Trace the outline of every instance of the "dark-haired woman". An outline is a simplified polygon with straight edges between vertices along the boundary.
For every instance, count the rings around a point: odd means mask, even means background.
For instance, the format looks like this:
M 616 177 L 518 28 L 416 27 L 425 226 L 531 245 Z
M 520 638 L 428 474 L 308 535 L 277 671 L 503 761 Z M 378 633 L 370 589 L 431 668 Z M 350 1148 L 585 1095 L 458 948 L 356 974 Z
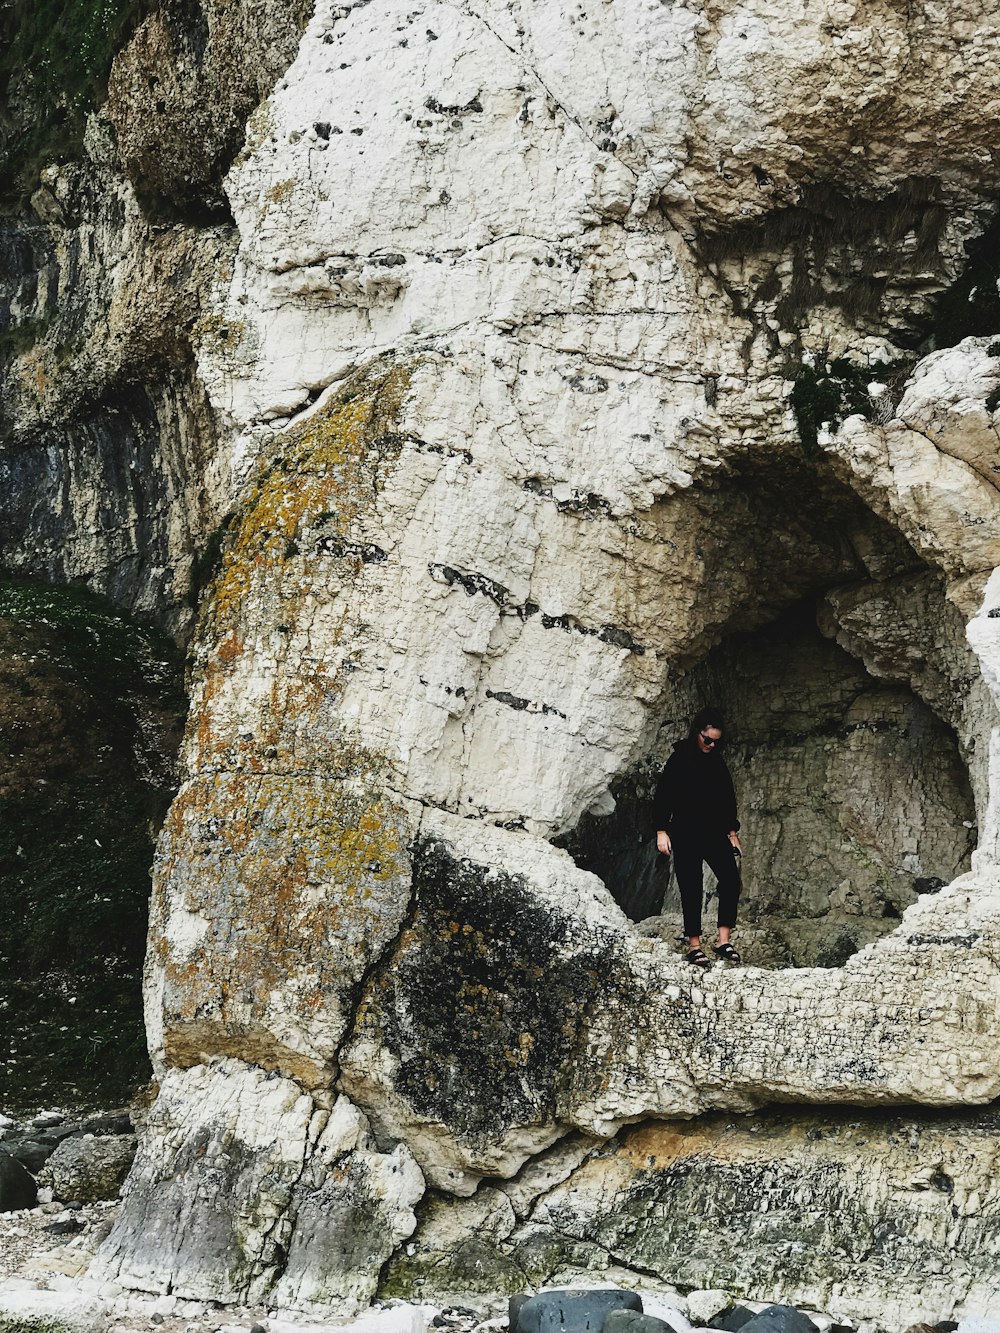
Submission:
M 724 725 L 719 711 L 707 707 L 694 716 L 687 738 L 676 743 L 659 780 L 654 803 L 658 850 L 672 856 L 682 902 L 684 930 L 690 945 L 685 959 L 693 965 L 708 968 L 711 962 L 701 947 L 703 884 L 703 863 L 707 863 L 718 879 L 718 942 L 713 951 L 720 960 L 735 963 L 742 961 L 731 943 L 741 885 L 737 856 L 741 853 L 735 794 L 731 776 L 721 753 Z

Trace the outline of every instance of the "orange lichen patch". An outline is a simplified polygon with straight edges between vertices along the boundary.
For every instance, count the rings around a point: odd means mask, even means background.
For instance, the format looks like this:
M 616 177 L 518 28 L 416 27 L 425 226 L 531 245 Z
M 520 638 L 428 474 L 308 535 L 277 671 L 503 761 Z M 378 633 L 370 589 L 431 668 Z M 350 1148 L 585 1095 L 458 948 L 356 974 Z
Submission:
M 402 445 L 396 422 L 410 381 L 411 367 L 382 360 L 347 380 L 324 407 L 280 436 L 259 462 L 242 506 L 226 525 L 218 574 L 204 602 L 195 651 L 202 678 L 196 682 L 189 732 L 195 742 L 195 765 L 202 769 L 288 770 L 310 747 L 300 742 L 318 719 L 325 733 L 339 692 L 337 646 L 347 629 L 350 602 L 340 591 L 349 590 L 364 565 L 346 550 L 362 516 L 371 510 Z M 230 689 L 236 673 L 260 669 L 259 648 L 268 656 L 273 674 L 268 698 L 258 699 L 254 718 L 234 716 Z M 314 636 L 317 607 L 322 607 L 322 636 L 318 645 Z
M 716 1156 L 721 1133 L 716 1129 L 699 1125 L 679 1125 L 667 1122 L 648 1124 L 628 1134 L 619 1152 L 637 1169 L 667 1170 L 679 1160 L 688 1157 Z
M 300 424 L 289 429 L 259 465 L 246 502 L 227 532 L 221 567 L 210 601 L 210 622 L 205 631 L 218 642 L 240 617 L 246 598 L 255 584 L 269 579 L 299 553 L 297 542 L 305 526 L 322 523 L 324 535 L 343 535 L 361 510 L 373 503 L 382 484 L 381 470 L 399 453 L 399 443 L 390 431 L 410 382 L 409 366 L 378 363 L 348 379 L 334 400 Z
M 409 898 L 408 822 L 404 813 L 380 791 L 376 775 L 358 751 L 336 756 L 347 776 L 337 779 L 221 773 L 188 783 L 174 804 L 164 831 L 154 895 L 211 923 L 194 950 L 181 937 L 164 962 L 166 1025 L 209 1019 L 223 1030 L 265 1027 L 274 1013 L 274 993 L 281 994 L 282 1023 L 312 1028 L 318 1012 L 341 1023 L 340 1000 L 399 929 Z M 162 930 L 170 947 L 169 911 Z
M 617 1154 L 637 1169 L 658 1171 L 671 1169 L 678 1161 L 689 1158 L 710 1159 L 717 1162 L 732 1161 L 752 1161 L 767 1157 L 770 1151 L 766 1135 L 748 1131 L 721 1118 L 696 1122 L 654 1122 L 643 1125 L 627 1134 Z M 786 1152 L 793 1147 L 808 1147 L 810 1153 L 815 1154 L 818 1148 L 806 1138 L 811 1124 L 805 1121 L 794 1126 L 782 1125 L 782 1141 Z
M 294 190 L 296 182 L 294 178 L 279 181 L 266 191 L 265 197 L 268 202 L 275 203 L 281 202 L 289 197 Z
M 333 1075 L 331 1065 L 313 1060 L 279 1041 L 266 1031 L 244 1025 L 225 1025 L 207 1019 L 169 1025 L 165 1033 L 164 1046 L 166 1064 L 183 1069 L 196 1066 L 211 1058 L 230 1057 L 295 1080 L 312 1092 L 329 1086 Z
M 341 736 L 334 708 L 338 691 L 338 640 L 347 629 L 348 599 L 338 602 L 339 579 L 348 587 L 357 574 L 353 560 L 337 556 L 337 544 L 372 507 L 402 443 L 394 429 L 410 377 L 410 368 L 384 360 L 347 380 L 324 408 L 284 433 L 259 464 L 242 507 L 227 525 L 219 574 L 204 604 L 196 653 L 202 672 L 189 725 L 197 773 L 176 799 L 163 832 L 154 885 L 152 949 L 163 968 L 168 1059 L 180 1063 L 210 1037 L 214 1054 L 239 1054 L 267 1036 L 290 1071 L 282 1040 L 301 1035 L 302 1059 L 324 1069 L 348 1019 L 357 983 L 399 930 L 409 901 L 409 817 L 385 792 L 382 760 Z M 206 923 L 194 940 L 189 913 Z
M 223 640 L 218 649 L 218 658 L 225 663 L 229 663 L 241 654 L 244 646 L 242 641 L 235 632 L 230 632 Z

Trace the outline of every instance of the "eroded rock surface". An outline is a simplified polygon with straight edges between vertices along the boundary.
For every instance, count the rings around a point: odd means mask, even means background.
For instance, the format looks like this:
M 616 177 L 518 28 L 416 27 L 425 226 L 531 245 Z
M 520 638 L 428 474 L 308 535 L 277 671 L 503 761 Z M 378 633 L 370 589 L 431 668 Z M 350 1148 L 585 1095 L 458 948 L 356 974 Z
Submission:
M 82 320 L 84 351 L 107 329 L 117 358 L 98 358 L 75 403 L 156 368 L 159 402 L 183 379 L 185 421 L 200 401 L 209 425 L 159 449 L 167 481 L 141 492 L 164 517 L 121 596 L 183 627 L 182 586 L 194 552 L 220 517 L 217 560 L 204 562 L 182 783 L 158 850 L 147 970 L 147 1021 L 161 1085 L 121 1217 L 99 1263 L 125 1283 L 214 1299 L 279 1301 L 319 1309 L 363 1304 L 386 1263 L 404 1281 L 401 1248 L 429 1184 L 428 1221 L 446 1232 L 449 1207 L 498 1253 L 522 1211 L 507 1188 L 635 1120 L 750 1110 L 773 1100 L 867 1105 L 985 1103 L 1000 1095 L 1000 1068 L 989 1044 L 1000 1006 L 1000 311 L 988 257 L 997 184 L 995 20 L 961 1 L 907 13 L 869 2 L 774 11 L 753 1 L 723 11 L 584 5 L 572 11 L 518 2 L 420 6 L 318 4 L 297 44 L 271 6 L 260 17 L 271 50 L 243 67 L 228 43 L 240 45 L 258 10 L 249 5 L 199 7 L 200 24 L 182 31 L 168 5 L 141 26 L 110 80 L 118 147 L 91 128 L 91 160 L 117 182 L 123 269 L 96 263 L 104 305 Z M 679 960 L 667 922 L 636 933 L 594 868 L 629 818 L 693 703 L 720 692 L 728 700 L 744 799 L 749 915 L 770 966 L 696 976 Z M 145 545 L 139 504 L 118 509 L 76 560 L 54 527 L 45 569 L 106 581 L 124 550 Z M 16 351 L 11 410 L 22 428 L 83 410 L 46 397 L 54 340 Z M 62 227 L 68 200 L 102 219 L 93 239 L 107 256 L 110 221 L 61 169 L 42 181 L 40 254 Z M 222 196 L 215 177 L 250 103 L 290 64 L 250 117 Z M 595 1186 L 566 1225 L 588 1239 L 609 1203 Z M 856 1309 L 855 1250 L 828 1261 Z M 145 344 L 136 281 L 158 273 Z M 873 1226 L 883 1205 L 859 1183 L 857 1213 Z M 955 1263 L 975 1261 L 979 1239 L 960 1230 Z M 893 1175 L 892 1143 L 861 1173 Z M 10 556 L 27 568 L 31 514 Z
M 502 1184 L 458 1205 L 426 1199 L 411 1246 L 386 1271 L 388 1292 L 443 1299 L 477 1287 L 484 1273 L 490 1287 L 517 1291 L 525 1284 L 560 1283 L 582 1268 L 593 1275 L 632 1267 L 683 1288 L 703 1283 L 731 1292 L 755 1289 L 760 1299 L 804 1303 L 873 1320 L 882 1328 L 904 1328 L 919 1318 L 961 1318 L 966 1311 L 989 1308 L 997 1277 L 990 1239 L 994 1215 L 995 1115 L 831 1113 L 797 1111 L 738 1119 L 716 1116 L 694 1123 L 663 1122 L 632 1129 L 599 1148 L 524 1211 L 511 1208 L 511 1185 Z
M 424 1190 L 421 1174 L 403 1144 L 386 1155 L 375 1149 L 363 1116 L 342 1096 L 328 1109 L 320 1108 L 295 1082 L 228 1060 L 212 1068 L 172 1073 L 162 1088 L 150 1120 L 141 1163 L 128 1188 L 127 1203 L 97 1261 L 96 1272 L 141 1290 L 249 1303 L 269 1295 L 282 1304 L 328 1306 L 348 1310 L 366 1304 L 375 1293 L 380 1267 L 416 1224 L 411 1208 Z

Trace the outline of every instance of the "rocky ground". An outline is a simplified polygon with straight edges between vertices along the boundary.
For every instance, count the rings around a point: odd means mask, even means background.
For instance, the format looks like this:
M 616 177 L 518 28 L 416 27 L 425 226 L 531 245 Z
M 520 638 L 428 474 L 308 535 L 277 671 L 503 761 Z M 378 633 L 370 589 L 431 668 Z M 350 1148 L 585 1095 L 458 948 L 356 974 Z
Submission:
M 842 1321 L 836 1314 L 737 1299 L 721 1290 L 680 1290 L 663 1284 L 639 1290 L 625 1273 L 620 1289 L 611 1281 L 512 1297 L 508 1305 L 475 1299 L 467 1306 L 395 1301 L 379 1304 L 352 1320 L 325 1324 L 298 1313 L 182 1299 L 176 1295 L 125 1291 L 115 1282 L 100 1283 L 86 1276 L 92 1258 L 109 1233 L 119 1207 L 117 1193 L 135 1148 L 129 1112 L 119 1109 L 100 1115 L 81 1116 L 52 1110 L 19 1122 L 0 1116 L 0 1333 L 22 1333 L 31 1329 L 53 1333 L 316 1333 L 335 1326 L 361 1333 L 613 1333 L 690 1333 L 693 1328 L 708 1327 L 731 1333 L 893 1333 L 876 1322 Z M 915 1325 L 908 1333 L 1000 1333 L 1000 1318 Z

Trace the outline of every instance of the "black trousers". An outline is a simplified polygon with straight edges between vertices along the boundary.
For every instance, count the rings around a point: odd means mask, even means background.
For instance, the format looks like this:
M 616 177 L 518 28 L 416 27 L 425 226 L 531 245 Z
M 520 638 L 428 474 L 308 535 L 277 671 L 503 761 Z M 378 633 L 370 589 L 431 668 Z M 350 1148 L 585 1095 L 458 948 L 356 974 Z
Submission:
M 718 879 L 718 925 L 731 928 L 736 924 L 737 907 L 741 888 L 740 874 L 733 847 L 725 834 L 698 832 L 671 833 L 674 866 L 681 897 L 685 936 L 701 936 L 703 893 L 703 862 L 707 863 Z

